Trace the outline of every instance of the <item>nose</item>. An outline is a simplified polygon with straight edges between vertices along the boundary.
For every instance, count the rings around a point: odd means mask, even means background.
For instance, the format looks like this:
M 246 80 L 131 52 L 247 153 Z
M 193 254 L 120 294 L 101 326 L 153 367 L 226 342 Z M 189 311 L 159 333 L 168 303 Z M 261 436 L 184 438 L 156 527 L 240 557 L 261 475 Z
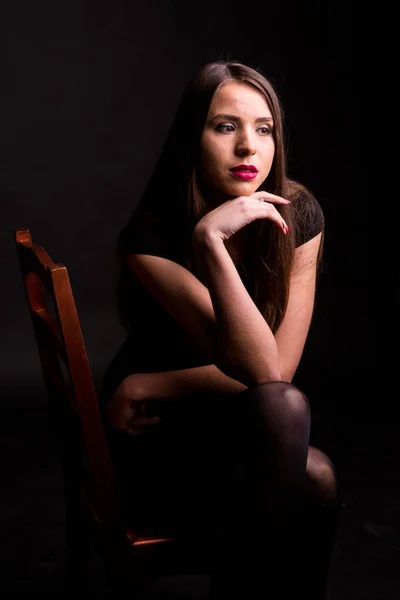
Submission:
M 239 137 L 237 141 L 236 147 L 235 151 L 238 156 L 251 156 L 255 154 L 256 150 L 255 146 L 255 142 L 250 132 L 243 131 Z

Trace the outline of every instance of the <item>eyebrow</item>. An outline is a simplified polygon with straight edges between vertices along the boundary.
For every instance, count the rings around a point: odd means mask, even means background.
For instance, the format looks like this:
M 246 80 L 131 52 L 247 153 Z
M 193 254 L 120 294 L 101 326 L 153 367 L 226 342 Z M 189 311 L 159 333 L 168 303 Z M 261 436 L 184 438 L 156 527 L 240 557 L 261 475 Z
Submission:
M 241 121 L 240 117 L 231 114 L 219 113 L 211 118 L 210 121 L 212 121 L 218 118 L 222 118 L 225 119 L 239 122 Z M 255 119 L 254 123 L 264 122 L 268 121 L 269 122 L 273 122 L 273 121 L 272 117 L 262 117 Z

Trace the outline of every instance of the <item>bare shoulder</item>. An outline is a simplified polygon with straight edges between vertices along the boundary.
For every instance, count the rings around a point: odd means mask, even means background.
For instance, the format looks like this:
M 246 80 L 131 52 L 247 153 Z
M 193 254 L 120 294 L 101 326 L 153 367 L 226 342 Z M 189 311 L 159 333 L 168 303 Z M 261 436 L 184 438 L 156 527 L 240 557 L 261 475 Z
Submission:
M 306 242 L 302 244 L 295 249 L 292 274 L 298 273 L 305 269 L 312 267 L 317 267 L 319 260 L 322 241 L 322 231 Z

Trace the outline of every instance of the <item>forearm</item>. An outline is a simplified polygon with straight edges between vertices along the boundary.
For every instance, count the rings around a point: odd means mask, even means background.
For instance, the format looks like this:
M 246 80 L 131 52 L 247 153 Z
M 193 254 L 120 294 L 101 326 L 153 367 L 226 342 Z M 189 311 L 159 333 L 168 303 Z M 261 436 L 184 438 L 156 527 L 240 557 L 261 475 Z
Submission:
M 217 326 L 218 352 L 221 358 L 221 364 L 227 365 L 226 372 L 232 369 L 231 374 L 247 385 L 252 385 L 273 380 L 280 380 L 279 355 L 276 342 L 273 333 L 248 293 L 228 252 L 225 247 L 223 240 L 217 237 L 213 237 L 205 235 L 193 237 L 194 249 L 206 281 L 213 305 Z
M 215 364 L 210 365 L 162 372 L 142 373 L 135 374 L 128 376 L 124 382 L 124 392 L 127 396 L 134 397 L 144 400 L 158 400 L 196 395 L 205 393 L 218 394 L 234 394 L 246 390 L 247 386 L 240 382 L 226 375 L 217 368 Z

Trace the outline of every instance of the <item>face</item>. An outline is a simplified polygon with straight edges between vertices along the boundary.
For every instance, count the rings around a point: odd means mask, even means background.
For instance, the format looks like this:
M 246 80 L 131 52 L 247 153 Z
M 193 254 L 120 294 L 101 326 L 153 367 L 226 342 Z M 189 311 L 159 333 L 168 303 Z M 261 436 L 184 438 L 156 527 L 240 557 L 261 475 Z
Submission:
M 272 166 L 275 150 L 272 115 L 265 97 L 253 86 L 243 82 L 231 81 L 222 85 L 214 95 L 211 103 L 202 134 L 201 145 L 200 171 L 202 180 L 206 183 L 207 192 L 218 201 L 223 201 L 230 197 L 247 196 L 255 192 L 267 177 Z

